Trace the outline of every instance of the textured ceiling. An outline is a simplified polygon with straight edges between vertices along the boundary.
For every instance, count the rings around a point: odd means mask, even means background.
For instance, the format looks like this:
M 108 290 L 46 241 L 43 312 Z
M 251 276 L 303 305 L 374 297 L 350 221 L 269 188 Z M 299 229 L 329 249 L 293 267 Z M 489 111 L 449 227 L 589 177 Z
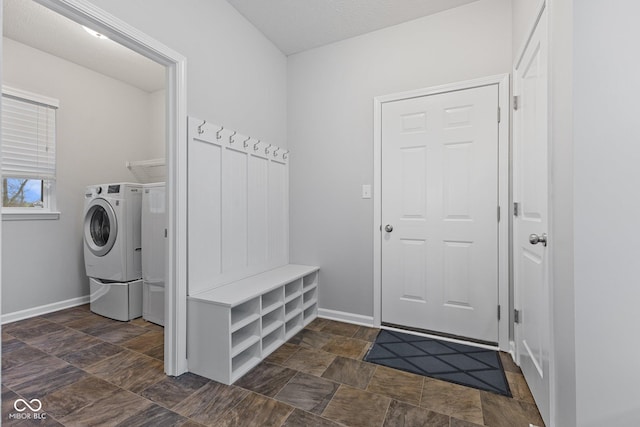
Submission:
M 477 1 L 478 0 L 226 0 L 233 6 L 277 46 L 286 55 L 292 54 L 366 33 L 405 22 Z
M 165 87 L 165 68 L 154 62 L 111 40 L 101 40 L 88 34 L 80 25 L 30 0 L 4 0 L 3 25 L 3 35 L 16 41 L 64 59 L 129 84 L 147 92 L 153 92 Z

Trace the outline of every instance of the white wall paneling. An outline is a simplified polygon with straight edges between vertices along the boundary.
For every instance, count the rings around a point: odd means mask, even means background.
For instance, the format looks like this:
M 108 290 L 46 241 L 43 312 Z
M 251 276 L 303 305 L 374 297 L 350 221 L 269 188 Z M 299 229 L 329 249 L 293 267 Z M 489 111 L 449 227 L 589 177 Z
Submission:
M 189 273 L 189 295 L 212 289 L 288 263 L 288 152 L 282 148 L 199 119 L 189 118 Z

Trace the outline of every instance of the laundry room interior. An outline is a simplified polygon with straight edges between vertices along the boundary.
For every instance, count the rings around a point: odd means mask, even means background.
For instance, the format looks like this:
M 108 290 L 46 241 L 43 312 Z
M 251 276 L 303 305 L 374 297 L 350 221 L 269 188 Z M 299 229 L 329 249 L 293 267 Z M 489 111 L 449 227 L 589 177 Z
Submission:
M 634 111 L 640 62 L 627 52 L 640 35 L 635 22 L 640 6 L 630 1 L 617 9 L 600 0 L 585 2 L 557 0 L 292 1 L 210 0 L 2 0 L 2 150 L 1 299 L 3 400 L 17 402 L 3 410 L 2 422 L 22 412 L 18 400 L 64 425 L 136 425 L 146 418 L 161 424 L 323 426 L 403 425 L 490 426 L 638 426 L 637 383 L 633 321 L 640 289 L 632 283 L 635 247 L 626 238 L 640 207 L 629 195 L 638 178 Z M 606 209 L 624 205 L 625 217 Z M 34 122 L 23 132 L 22 113 Z M 594 194 L 609 201 L 594 206 Z

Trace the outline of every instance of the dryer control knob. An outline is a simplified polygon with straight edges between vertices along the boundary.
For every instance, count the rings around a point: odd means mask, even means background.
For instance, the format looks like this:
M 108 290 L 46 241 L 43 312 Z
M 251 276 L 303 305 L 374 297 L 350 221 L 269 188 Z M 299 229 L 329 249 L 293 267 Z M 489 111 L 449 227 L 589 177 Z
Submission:
M 102 186 L 101 188 L 100 186 L 96 188 L 96 192 L 97 194 L 101 194 L 102 192 Z

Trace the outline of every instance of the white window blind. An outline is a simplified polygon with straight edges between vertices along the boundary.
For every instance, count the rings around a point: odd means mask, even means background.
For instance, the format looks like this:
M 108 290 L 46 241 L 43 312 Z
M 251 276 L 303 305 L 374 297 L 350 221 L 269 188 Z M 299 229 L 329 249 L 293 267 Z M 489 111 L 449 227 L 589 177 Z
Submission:
M 1 148 L 2 158 L 2 178 L 26 178 L 50 180 L 55 180 L 56 174 L 56 110 L 58 105 L 57 101 L 14 89 L 3 87 L 2 94 L 2 144 Z

